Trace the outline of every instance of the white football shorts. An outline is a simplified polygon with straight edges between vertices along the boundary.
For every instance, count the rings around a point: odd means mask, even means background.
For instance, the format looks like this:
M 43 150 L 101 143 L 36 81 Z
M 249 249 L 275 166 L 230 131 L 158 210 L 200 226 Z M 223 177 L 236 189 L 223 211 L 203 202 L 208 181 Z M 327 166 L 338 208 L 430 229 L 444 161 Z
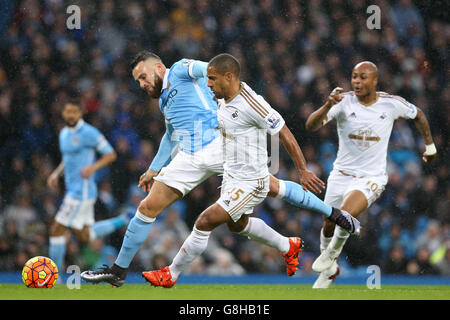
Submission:
M 221 189 L 221 195 L 217 202 L 230 216 L 234 222 L 238 221 L 242 216 L 244 214 L 250 214 L 253 212 L 253 208 L 263 201 L 266 197 L 269 191 L 270 185 L 270 175 L 260 179 L 250 180 L 237 180 L 225 173 L 223 179 Z
M 388 175 L 358 177 L 350 175 L 339 170 L 332 170 L 327 181 L 327 189 L 325 195 L 324 202 L 329 205 L 338 208 L 340 207 L 346 195 L 353 190 L 359 190 L 364 194 L 368 202 L 368 207 L 370 207 L 382 194 L 388 181 Z
M 154 179 L 180 191 L 184 196 L 198 185 L 211 176 L 215 174 L 219 174 L 223 173 L 223 152 L 221 138 L 219 136 L 210 143 L 207 146 L 193 154 L 189 154 L 180 150 L 168 165 L 162 168 L 158 175 Z
M 62 225 L 66 227 L 75 229 L 80 231 L 85 226 L 90 226 L 95 223 L 94 216 L 94 211 L 95 199 L 82 200 L 76 199 L 66 195 L 63 200 L 62 204 L 59 209 L 55 217 L 55 220 Z

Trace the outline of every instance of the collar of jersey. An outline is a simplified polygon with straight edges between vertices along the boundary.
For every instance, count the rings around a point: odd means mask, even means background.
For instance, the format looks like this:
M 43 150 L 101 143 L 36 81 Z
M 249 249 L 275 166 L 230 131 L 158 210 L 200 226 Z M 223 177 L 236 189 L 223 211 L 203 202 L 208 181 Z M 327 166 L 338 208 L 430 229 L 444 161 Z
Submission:
M 163 79 L 163 82 L 161 92 L 165 89 L 167 89 L 168 84 L 168 80 L 170 69 L 166 68 Z
M 72 127 L 68 127 L 68 131 L 71 133 L 73 133 L 79 130 L 84 123 L 84 120 L 82 119 L 80 119 L 75 126 L 71 128 Z

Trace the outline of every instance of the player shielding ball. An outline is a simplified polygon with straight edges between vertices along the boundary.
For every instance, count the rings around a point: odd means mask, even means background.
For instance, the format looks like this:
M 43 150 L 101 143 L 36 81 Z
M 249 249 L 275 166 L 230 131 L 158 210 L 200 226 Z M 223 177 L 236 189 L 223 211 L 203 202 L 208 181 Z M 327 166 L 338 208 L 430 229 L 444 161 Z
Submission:
M 426 162 L 432 161 L 437 153 L 426 116 L 421 110 L 401 97 L 382 92 L 377 92 L 378 72 L 376 65 L 367 60 L 356 65 L 352 72 L 351 84 L 354 91 L 343 93 L 341 88 L 334 89 L 323 106 L 309 116 L 306 123 L 307 130 L 313 131 L 317 130 L 332 120 L 336 120 L 339 140 L 338 154 L 328 180 L 324 201 L 328 204 L 346 211 L 356 217 L 370 206 L 382 193 L 388 180 L 386 169 L 388 144 L 394 121 L 399 118 L 412 119 L 424 140 L 425 148 L 422 159 Z M 321 255 L 314 261 L 312 269 L 321 273 L 312 288 L 328 288 L 339 272 L 337 259 L 350 233 L 326 219 L 321 230 L 320 239 Z

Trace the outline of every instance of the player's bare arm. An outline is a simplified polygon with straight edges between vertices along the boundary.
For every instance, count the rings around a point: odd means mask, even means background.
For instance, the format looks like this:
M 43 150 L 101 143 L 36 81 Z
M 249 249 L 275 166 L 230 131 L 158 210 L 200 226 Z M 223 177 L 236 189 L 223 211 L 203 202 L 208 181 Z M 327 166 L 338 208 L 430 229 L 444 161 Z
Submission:
M 62 161 L 58 166 L 51 174 L 48 178 L 47 180 L 47 184 L 52 191 L 55 191 L 57 188 L 58 184 L 58 180 L 61 175 L 62 175 L 64 168 L 64 164 Z
M 91 165 L 85 167 L 81 169 L 81 176 L 86 179 L 90 178 L 96 171 L 102 168 L 107 166 L 116 160 L 117 156 L 116 152 L 112 152 L 104 155 Z
M 340 87 L 336 87 L 330 94 L 325 104 L 309 116 L 306 122 L 306 129 L 309 131 L 315 131 L 322 127 L 322 126 L 326 124 L 326 117 L 328 112 L 332 106 L 340 102 L 344 96 L 340 93 L 344 90 Z
M 311 191 L 315 193 L 320 193 L 325 186 L 324 182 L 318 178 L 315 174 L 306 168 L 306 161 L 300 147 L 297 142 L 295 138 L 289 129 L 285 124 L 280 131 L 280 137 L 285 147 L 292 159 L 299 173 L 300 182 L 304 189 Z
M 423 111 L 418 108 L 417 116 L 414 120 L 415 125 L 420 133 L 424 141 L 426 149 L 424 153 L 422 158 L 424 162 L 428 162 L 432 161 L 436 158 L 437 152 L 435 145 L 434 145 L 429 124 L 429 123 Z

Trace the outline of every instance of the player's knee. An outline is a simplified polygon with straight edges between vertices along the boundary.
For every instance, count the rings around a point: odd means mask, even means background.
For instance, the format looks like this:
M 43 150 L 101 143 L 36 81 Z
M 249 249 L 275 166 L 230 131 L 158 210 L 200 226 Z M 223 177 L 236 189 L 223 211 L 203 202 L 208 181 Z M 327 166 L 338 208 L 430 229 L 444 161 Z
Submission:
M 50 236 L 55 237 L 64 235 L 66 228 L 58 222 L 54 221 L 51 226 L 50 229 Z
M 162 210 L 158 209 L 157 208 L 156 206 L 152 204 L 152 201 L 151 201 L 146 198 L 147 199 L 142 200 L 139 205 L 138 208 L 139 212 L 144 215 L 150 218 L 156 218 Z
M 201 214 L 197 219 L 195 223 L 195 226 L 198 230 L 207 231 L 211 230 L 211 225 L 212 225 L 210 217 L 207 215 Z

